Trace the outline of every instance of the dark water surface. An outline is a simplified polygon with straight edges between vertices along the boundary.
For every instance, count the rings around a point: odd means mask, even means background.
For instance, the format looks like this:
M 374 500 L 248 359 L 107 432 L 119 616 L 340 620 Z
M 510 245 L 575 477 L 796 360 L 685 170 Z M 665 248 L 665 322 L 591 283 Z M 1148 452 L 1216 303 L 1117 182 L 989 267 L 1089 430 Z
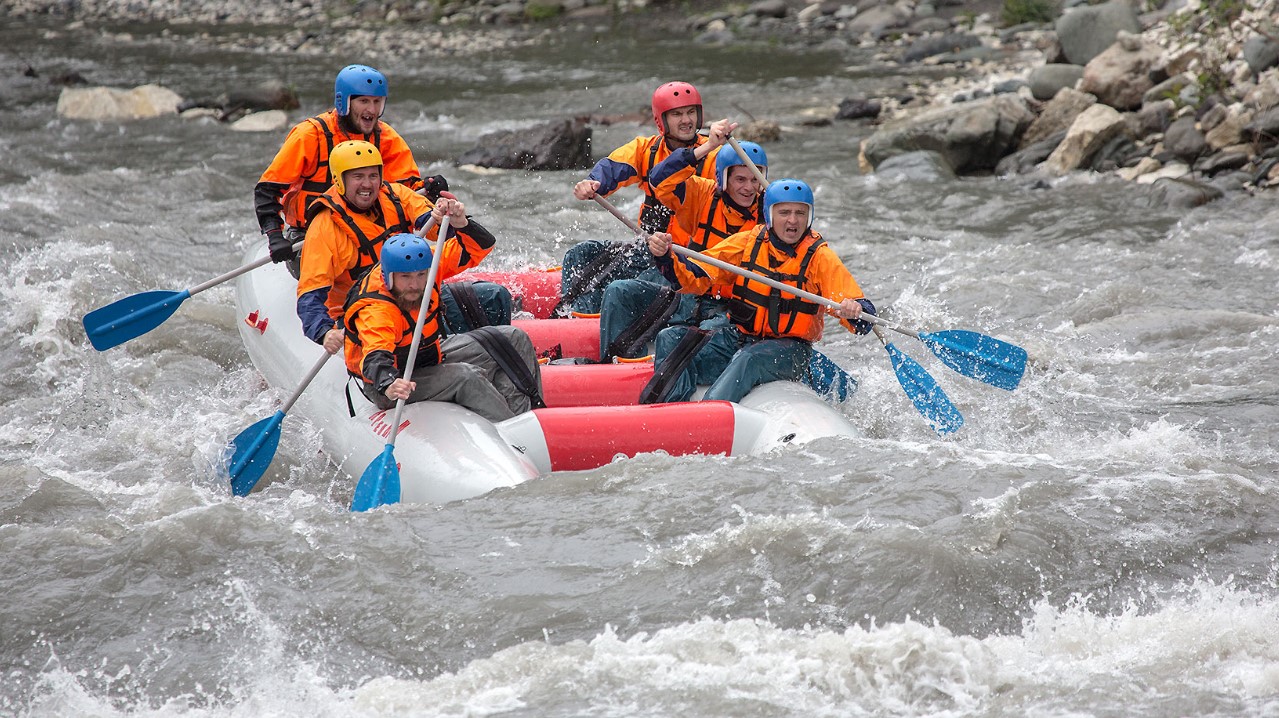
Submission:
M 624 43 L 604 49 L 591 38 L 462 59 L 375 57 L 329 61 L 102 41 L 96 31 L 11 22 L 0 28 L 0 248 L 4 334 L 0 428 L 0 713 L 35 716 L 420 716 L 924 716 L 1279 716 L 1279 590 L 1276 423 L 1279 419 L 1279 208 L 1273 194 L 1238 196 L 1189 212 L 1150 205 L 1149 188 L 1086 174 L 1038 188 L 1030 178 L 911 183 L 859 175 L 855 152 L 866 127 L 799 128 L 806 109 L 915 82 L 829 54 Z M 108 353 L 92 350 L 79 323 L 85 312 L 141 290 L 186 288 L 233 268 L 257 235 L 250 192 L 283 134 L 236 134 L 211 121 L 75 122 L 58 118 L 48 76 L 75 69 L 93 83 L 128 87 L 155 81 L 191 98 L 278 76 L 297 85 L 307 114 L 323 111 L 335 69 L 355 59 L 379 65 L 392 79 L 389 121 L 406 136 L 427 173 L 441 172 L 500 240 L 493 267 L 548 266 L 582 238 L 626 236 L 615 220 L 569 193 L 581 173 L 471 172 L 447 163 L 484 133 L 570 114 L 641 112 L 654 85 L 679 76 L 700 86 L 712 117 L 752 112 L 794 130 L 768 146 L 774 176 L 796 175 L 816 186 L 818 225 L 875 301 L 910 327 L 975 329 L 1027 347 L 1036 364 L 1013 394 L 956 375 L 907 337 L 896 341 L 939 380 L 968 421 L 956 436 L 936 438 L 906 400 L 876 341 L 831 330 L 822 347 L 862 380 L 844 411 L 865 436 L 740 459 L 646 456 L 445 506 L 403 505 L 358 516 L 347 512 L 352 480 L 326 461 L 315 426 L 290 416 L 269 487 L 245 499 L 233 499 L 217 467 L 224 442 L 275 408 L 285 392 L 265 388 L 241 348 L 229 284 L 194 297 L 160 328 Z M 596 156 L 649 128 L 627 124 L 596 128 Z M 24 61 L 44 76 L 21 77 Z

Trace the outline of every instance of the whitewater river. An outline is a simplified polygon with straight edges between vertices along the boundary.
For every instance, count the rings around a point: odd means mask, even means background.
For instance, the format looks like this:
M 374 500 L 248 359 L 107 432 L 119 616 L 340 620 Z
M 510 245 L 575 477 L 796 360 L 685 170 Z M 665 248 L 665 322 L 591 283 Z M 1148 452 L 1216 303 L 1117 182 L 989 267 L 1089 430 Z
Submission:
M 804 109 L 900 88 L 904 79 L 830 55 L 596 45 L 581 37 L 552 48 L 438 61 L 381 57 L 322 60 L 197 51 L 184 46 L 102 43 L 96 33 L 8 22 L 0 30 L 0 326 L 6 338 L 0 379 L 0 714 L 30 716 L 1279 716 L 1279 447 L 1278 194 L 1242 195 L 1188 212 L 1151 205 L 1149 188 L 1084 174 L 1036 186 L 1034 178 L 906 182 L 859 175 L 855 147 L 870 129 L 849 123 L 803 130 Z M 300 88 L 304 114 L 323 111 L 337 67 L 356 59 L 379 65 L 392 79 L 388 120 L 405 135 L 428 173 L 441 172 L 500 242 L 492 267 L 550 266 L 577 240 L 627 235 L 613 217 L 569 195 L 581 172 L 473 174 L 449 163 L 484 133 L 571 114 L 639 112 L 655 84 L 678 77 L 698 83 L 712 116 L 776 118 L 793 131 L 768 147 L 774 176 L 797 175 L 817 187 L 817 223 L 871 297 L 896 320 L 923 329 L 971 328 L 1027 347 L 1035 364 L 1012 394 L 956 375 L 909 337 L 895 341 L 937 379 L 968 420 L 955 436 L 937 438 L 907 400 L 878 341 L 831 330 L 821 346 L 862 381 L 843 410 L 864 436 L 739 459 L 645 456 L 444 506 L 402 505 L 353 516 L 347 509 L 354 483 L 326 460 L 316 426 L 290 415 L 268 486 L 246 498 L 232 498 L 218 458 L 229 438 L 275 409 L 288 390 L 266 387 L 242 350 L 230 284 L 196 295 L 155 331 L 105 353 L 90 348 L 80 322 L 85 312 L 141 290 L 187 288 L 235 267 L 258 236 L 250 193 L 283 133 L 237 134 L 211 121 L 80 122 L 58 119 L 50 76 L 74 69 L 93 83 L 127 87 L 154 82 L 195 97 L 278 76 Z M 628 124 L 596 129 L 596 157 L 650 127 Z

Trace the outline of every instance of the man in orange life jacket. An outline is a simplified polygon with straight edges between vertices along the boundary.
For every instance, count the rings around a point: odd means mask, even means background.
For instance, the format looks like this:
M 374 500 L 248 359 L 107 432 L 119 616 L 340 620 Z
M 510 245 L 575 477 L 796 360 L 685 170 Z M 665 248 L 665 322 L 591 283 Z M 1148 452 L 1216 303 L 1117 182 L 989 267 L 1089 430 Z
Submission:
M 737 124 L 725 119 L 711 124 L 707 142 L 692 148 L 677 149 L 650 171 L 649 182 L 659 200 L 673 213 L 672 228 L 679 227 L 686 239 L 672 233 L 673 241 L 701 253 L 731 235 L 758 225 L 761 184 L 735 151 L 717 151 L 714 181 L 695 174 L 696 165 L 721 147 Z M 635 278 L 609 282 L 600 308 L 601 360 L 606 361 L 613 357 L 633 358 L 643 353 L 649 340 L 662 326 L 682 324 L 723 326 L 730 285 L 711 287 L 704 295 L 678 294 L 678 285 L 672 285 L 654 268 Z M 740 145 L 755 164 L 766 171 L 767 157 L 762 147 L 751 141 Z
M 574 185 L 574 196 L 580 200 L 591 200 L 597 195 L 608 196 L 621 187 L 637 184 L 646 197 L 639 218 L 639 224 L 646 232 L 669 231 L 686 240 L 686 232 L 678 227 L 669 227 L 671 213 L 657 199 L 648 181 L 649 172 L 674 150 L 701 145 L 706 139 L 697 134 L 703 120 L 702 98 L 696 88 L 685 82 L 668 82 L 657 88 L 652 97 L 651 108 L 658 135 L 637 138 L 615 150 L 595 164 L 588 177 Z M 572 247 L 565 254 L 562 273 L 562 306 L 581 313 L 599 313 L 604 288 L 610 279 L 633 278 L 652 266 L 652 260 L 642 244 L 622 244 L 599 240 L 588 240 Z M 713 153 L 698 160 L 694 167 L 697 173 L 709 178 L 714 168 Z
M 454 256 L 459 265 L 454 274 L 475 265 L 492 251 L 496 239 L 485 228 L 465 216 L 463 204 L 450 196 L 441 195 L 436 205 L 403 185 L 382 181 L 382 160 L 376 146 L 359 140 L 337 144 L 330 157 L 335 183 L 312 204 L 308 212 L 308 227 L 301 255 L 301 269 L 297 292 L 297 309 L 305 335 L 334 354 L 342 346 L 341 329 L 342 308 L 349 289 L 361 275 L 377 262 L 383 241 L 391 235 L 406 232 L 425 223 L 428 213 L 434 211 L 438 217 L 461 215 L 461 221 L 450 223 L 459 236 L 461 250 Z
M 691 397 L 697 383 L 710 384 L 703 399 L 738 401 L 757 385 L 774 380 L 802 380 L 811 360 L 812 343 L 820 339 L 823 329 L 823 307 L 719 268 L 681 257 L 672 257 L 670 234 L 658 233 L 650 236 L 648 245 L 663 273 L 687 292 L 703 292 L 715 285 L 733 285 L 729 303 L 729 325 L 714 331 L 664 392 L 653 398 L 659 401 L 683 401 Z M 807 184 L 790 178 L 771 182 L 762 200 L 765 225 L 732 235 L 703 254 L 838 302 L 840 307 L 831 311 L 850 330 L 862 335 L 870 331 L 871 323 L 857 320 L 863 311 L 874 314 L 875 310 L 843 263 L 811 226 L 814 214 L 814 196 Z M 667 361 L 673 361 L 690 327 L 671 327 L 658 333 L 655 374 L 661 374 Z
M 377 147 L 384 161 L 384 178 L 414 190 L 428 189 L 433 200 L 441 189 L 448 190 L 447 184 L 441 176 L 430 178 L 431 187 L 425 186 L 408 144 L 394 129 L 381 120 L 388 94 L 388 84 L 383 74 L 366 65 L 348 65 L 337 74 L 334 86 L 334 109 L 303 121 L 293 127 L 254 189 L 255 208 L 261 230 L 267 237 L 272 260 L 276 262 L 288 261 L 292 274 L 298 276 L 293 245 L 304 236 L 309 206 L 332 185 L 334 178 L 329 162 L 334 146 L 346 141 L 363 139 Z
M 478 332 L 442 336 L 439 286 L 426 287 L 431 262 L 441 261 L 439 275 L 445 278 L 460 268 L 459 258 L 468 251 L 456 237 L 445 241 L 435 259 L 426 240 L 411 234 L 397 234 L 382 244 L 381 259 L 352 289 L 344 307 L 344 354 L 349 374 L 358 380 L 363 394 L 380 409 L 391 409 L 400 398 L 410 402 L 429 400 L 455 402 L 494 422 L 506 419 L 540 404 L 540 371 L 530 338 L 521 330 L 512 326 L 486 327 Z M 484 332 L 500 332 L 515 350 L 514 369 L 503 365 L 475 338 Z M 415 367 L 410 372 L 406 365 L 424 293 L 431 292 Z M 463 222 L 455 228 L 465 229 L 466 217 L 455 210 L 448 213 L 449 222 Z M 521 387 L 509 376 L 522 373 L 527 386 Z

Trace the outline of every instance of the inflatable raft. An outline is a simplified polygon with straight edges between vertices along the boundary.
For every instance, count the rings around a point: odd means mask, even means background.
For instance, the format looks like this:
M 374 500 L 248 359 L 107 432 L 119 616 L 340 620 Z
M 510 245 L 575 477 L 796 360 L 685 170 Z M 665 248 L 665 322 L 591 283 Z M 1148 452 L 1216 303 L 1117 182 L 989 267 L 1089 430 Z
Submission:
M 778 381 L 756 388 L 740 403 L 714 402 L 638 405 L 638 395 L 654 371 L 651 362 L 618 364 L 550 364 L 542 366 L 543 394 L 548 406 L 496 424 L 452 403 L 422 402 L 405 406 L 394 454 L 400 466 L 401 501 L 439 503 L 474 497 L 554 472 L 594 469 L 618 458 L 653 452 L 738 456 L 765 453 L 789 443 L 802 443 L 826 436 L 856 436 L 846 417 L 804 385 Z M 251 360 L 269 384 L 287 394 L 297 387 L 323 350 L 303 336 L 296 310 L 296 283 L 282 265 L 270 264 L 240 277 L 235 288 L 240 333 Z M 381 454 L 390 432 L 393 412 L 379 411 L 352 385 L 350 393 L 356 416 L 349 416 L 346 395 L 347 376 L 340 355 L 326 363 L 293 409 L 320 427 L 326 452 L 354 481 Z M 598 348 L 598 319 L 516 319 L 515 323 L 530 333 L 539 352 L 558 344 L 565 356 L 593 356 Z M 559 272 L 468 273 L 459 278 L 490 279 L 510 287 L 524 315 L 547 316 L 558 295 Z M 257 247 L 246 256 L 246 263 L 263 257 L 266 249 Z

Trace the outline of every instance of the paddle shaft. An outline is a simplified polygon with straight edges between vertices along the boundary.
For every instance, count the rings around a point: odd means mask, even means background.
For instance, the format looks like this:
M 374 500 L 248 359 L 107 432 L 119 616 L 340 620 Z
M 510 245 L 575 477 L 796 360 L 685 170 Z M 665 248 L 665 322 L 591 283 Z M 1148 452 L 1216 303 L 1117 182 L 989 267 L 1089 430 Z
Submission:
M 432 250 L 432 263 L 427 276 L 426 286 L 423 295 L 406 364 L 402 371 L 404 379 L 411 379 L 422 337 L 422 331 L 432 296 L 435 292 L 435 281 L 441 260 L 437 249 L 442 248 L 445 229 L 441 229 L 436 245 Z M 387 442 L 388 446 L 394 446 L 398 435 L 403 409 L 406 403 L 406 399 L 398 399 L 393 417 L 391 432 Z M 424 225 L 420 236 L 425 236 L 437 221 L 433 213 Z
M 199 293 L 271 262 L 269 254 L 256 260 L 224 274 L 220 275 L 187 290 L 188 296 L 193 296 Z M 292 249 L 295 253 L 300 250 L 303 244 L 302 239 L 292 245 Z
M 282 405 L 280 411 L 286 413 L 290 410 L 327 362 L 333 356 L 324 350 L 323 354 L 316 362 L 290 396 Z

